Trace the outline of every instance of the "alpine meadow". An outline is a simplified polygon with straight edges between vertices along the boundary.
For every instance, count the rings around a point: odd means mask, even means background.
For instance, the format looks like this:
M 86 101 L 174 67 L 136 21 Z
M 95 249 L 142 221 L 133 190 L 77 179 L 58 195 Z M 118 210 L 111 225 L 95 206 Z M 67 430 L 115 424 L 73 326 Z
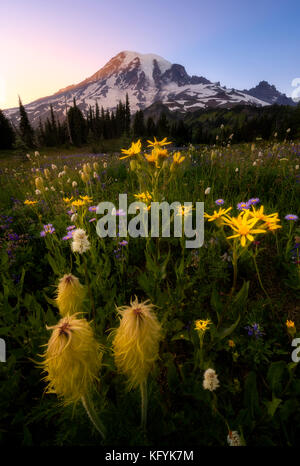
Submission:
M 213 10 L 214 6 L 192 1 L 188 18 L 178 2 L 158 6 L 157 28 L 162 31 L 151 47 L 149 19 L 156 21 L 156 11 L 132 1 L 145 23 L 134 32 L 133 6 L 120 3 L 112 19 L 112 8 L 93 1 L 46 5 L 30 0 L 28 8 L 18 0 L 2 6 L 9 25 L 21 25 L 14 13 L 21 12 L 28 27 L 16 33 L 16 44 L 6 41 L 23 72 L 22 78 L 7 59 L 6 94 L 0 100 L 0 406 L 0 445 L 5 446 L 99 446 L 122 457 L 122 447 L 147 447 L 164 451 L 201 447 L 259 446 L 296 447 L 300 437 L 300 113 L 299 61 L 284 48 L 293 41 L 288 32 L 296 23 L 280 0 L 271 14 L 282 42 L 277 54 L 283 65 L 268 68 L 268 54 L 261 52 L 258 38 L 268 21 L 266 2 L 252 2 L 255 11 L 232 2 L 232 19 L 221 1 L 217 2 L 226 20 L 236 22 L 244 50 L 241 57 L 240 48 Z M 87 78 L 77 64 L 98 67 L 97 53 L 103 66 Z M 136 45 L 141 49 L 159 51 L 174 60 L 170 62 L 158 54 L 128 51 Z M 215 42 L 223 43 L 228 66 L 223 66 L 221 54 L 216 54 Z M 40 19 L 35 32 L 41 43 L 31 42 L 33 18 Z M 184 37 L 176 43 L 176 20 L 182 22 Z M 274 57 L 273 41 L 266 39 L 264 47 Z M 223 82 L 234 82 L 232 89 L 214 79 L 218 71 Z M 194 74 L 177 62 L 183 55 Z M 56 29 L 49 29 L 54 13 L 59 16 Z M 163 29 L 161 21 L 169 15 L 172 22 Z M 206 29 L 201 13 L 206 13 L 210 27 Z M 126 35 L 121 19 L 129 16 Z M 65 85 L 73 72 L 76 84 Z M 255 64 L 248 79 L 243 74 Z M 65 86 L 53 92 L 58 82 Z M 100 27 L 95 29 L 96 12 Z M 116 36 L 109 35 L 108 24 Z

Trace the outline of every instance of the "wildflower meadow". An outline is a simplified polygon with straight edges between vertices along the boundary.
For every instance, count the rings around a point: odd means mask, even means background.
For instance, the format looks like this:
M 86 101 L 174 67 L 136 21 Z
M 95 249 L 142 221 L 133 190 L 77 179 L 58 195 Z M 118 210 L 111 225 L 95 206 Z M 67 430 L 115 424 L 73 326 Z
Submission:
M 135 140 L 127 147 L 120 147 L 119 154 L 48 155 L 42 151 L 28 153 L 26 157 L 13 156 L 0 159 L 0 249 L 1 271 L 0 306 L 0 336 L 3 348 L 0 365 L 0 443 L 8 445 L 68 445 L 251 446 L 295 446 L 300 436 L 300 257 L 300 142 L 288 141 L 288 134 L 284 142 L 259 140 L 254 143 L 232 144 L 231 138 L 222 145 L 176 147 L 167 139 Z M 204 204 L 204 242 L 198 247 L 186 247 L 186 236 L 172 234 L 176 221 L 190 217 L 195 226 L 198 202 Z M 180 203 L 170 210 L 170 235 L 151 235 L 151 213 L 154 203 Z M 111 202 L 116 235 L 99 235 L 100 214 L 96 207 L 102 202 Z M 136 214 L 119 207 L 119 194 L 127 194 L 128 204 L 136 202 Z M 138 234 L 134 237 L 124 232 L 125 213 L 127 222 L 133 221 Z M 142 224 L 147 215 L 148 229 Z

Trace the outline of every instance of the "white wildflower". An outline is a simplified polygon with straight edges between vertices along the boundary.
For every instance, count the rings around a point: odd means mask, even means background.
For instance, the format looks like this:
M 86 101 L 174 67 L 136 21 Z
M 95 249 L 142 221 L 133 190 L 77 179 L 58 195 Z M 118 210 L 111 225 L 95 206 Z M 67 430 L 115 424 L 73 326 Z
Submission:
M 213 369 L 210 368 L 205 371 L 204 376 L 203 385 L 204 389 L 206 389 L 212 391 L 216 390 L 219 386 L 219 382 L 218 377 L 214 369 Z
M 240 446 L 242 445 L 240 437 L 237 431 L 230 431 L 227 437 L 227 441 L 230 446 Z
M 26 156 L 29 160 L 30 158 L 30 154 L 26 154 Z
M 299 165 L 296 165 L 295 168 L 297 171 L 299 169 Z
M 37 151 L 36 150 L 34 154 L 36 158 L 37 157 L 40 156 L 40 153 Z
M 211 188 L 212 187 L 207 187 L 205 190 L 205 195 L 206 195 L 210 194 Z
M 36 195 L 41 195 L 41 191 L 38 189 L 36 189 L 35 192 Z
M 48 191 L 50 189 L 47 187 L 45 187 L 45 191 Z
M 77 182 L 75 181 L 72 182 L 72 186 L 73 188 L 77 187 Z
M 105 162 L 103 162 L 103 168 L 106 169 L 107 167 L 107 163 Z
M 50 189 L 53 191 L 55 191 L 55 187 L 53 186 L 52 185 Z
M 257 162 L 255 160 L 253 163 L 253 166 L 256 166 L 257 164 Z
M 73 240 L 71 246 L 73 252 L 78 252 L 81 254 L 87 251 L 90 247 L 90 243 L 87 236 L 85 231 L 82 229 L 75 229 L 73 235 Z M 73 222 L 72 218 L 71 219 Z
M 57 166 L 54 164 L 52 164 L 51 167 L 53 170 L 57 169 Z

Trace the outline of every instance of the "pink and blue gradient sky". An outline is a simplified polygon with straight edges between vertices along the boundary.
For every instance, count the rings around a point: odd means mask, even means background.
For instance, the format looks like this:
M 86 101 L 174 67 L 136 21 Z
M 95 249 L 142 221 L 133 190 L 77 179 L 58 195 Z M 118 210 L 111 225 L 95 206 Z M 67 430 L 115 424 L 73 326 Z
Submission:
M 0 108 L 17 107 L 19 94 L 25 104 L 44 96 L 49 95 L 66 86 L 81 81 L 98 70 L 111 58 L 122 50 L 130 50 L 142 53 L 155 53 L 172 62 L 184 65 L 189 74 L 203 75 L 212 81 L 220 81 L 223 85 L 240 89 L 252 87 L 264 79 L 275 85 L 281 91 L 290 96 L 293 90 L 291 83 L 294 78 L 300 77 L 300 30 L 299 26 L 300 0 L 205 0 L 104 0 L 0 0 Z

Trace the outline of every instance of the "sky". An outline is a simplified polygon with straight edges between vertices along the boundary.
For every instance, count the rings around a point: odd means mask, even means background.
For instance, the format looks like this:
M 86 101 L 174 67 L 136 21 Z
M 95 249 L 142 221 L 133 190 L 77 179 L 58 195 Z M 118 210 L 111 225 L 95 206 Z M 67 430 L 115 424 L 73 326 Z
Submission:
M 149 0 L 41 0 L 0 0 L 0 108 L 17 107 L 19 94 L 24 104 L 51 94 L 71 84 L 75 84 L 90 76 L 105 65 L 111 58 L 123 50 L 157 54 L 172 62 L 185 66 L 187 73 L 203 76 L 213 82 L 220 81 L 221 85 L 242 90 L 251 88 L 264 79 L 291 97 L 296 88 L 292 86 L 292 81 L 300 83 L 300 0 L 294 0 Z

